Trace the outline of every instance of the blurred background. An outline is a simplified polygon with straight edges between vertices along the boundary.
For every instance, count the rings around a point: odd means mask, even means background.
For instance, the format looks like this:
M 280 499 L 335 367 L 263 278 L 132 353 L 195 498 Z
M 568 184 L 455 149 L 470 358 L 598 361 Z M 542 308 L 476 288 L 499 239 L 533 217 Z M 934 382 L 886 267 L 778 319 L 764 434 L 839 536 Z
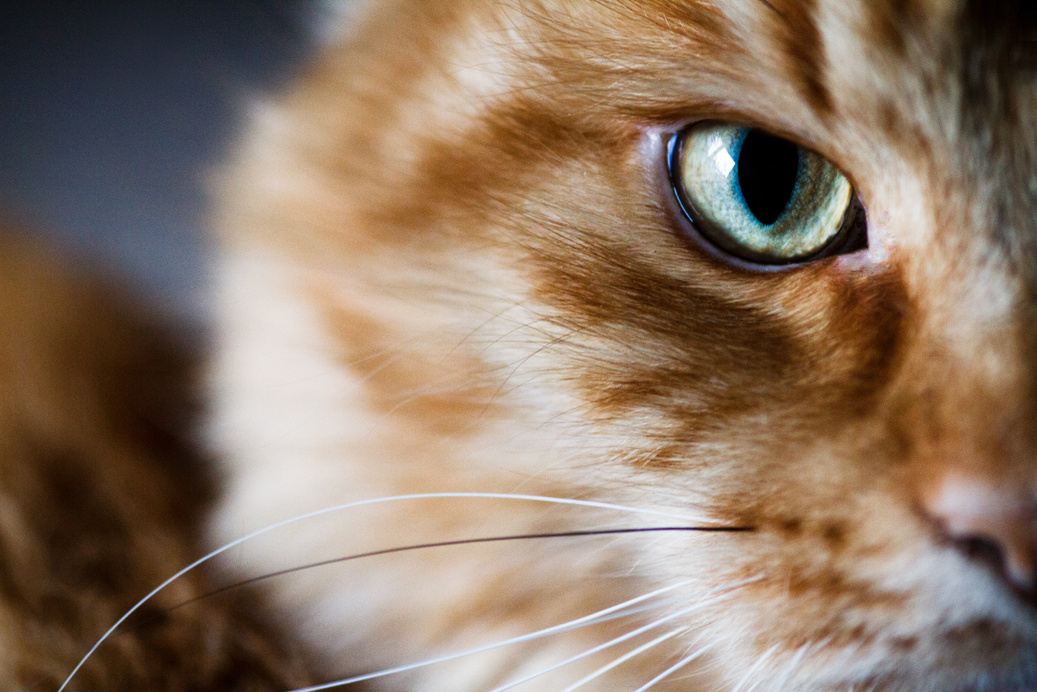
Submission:
M 72 0 L 0 1 L 0 210 L 39 229 L 77 263 L 101 268 L 174 316 L 200 324 L 204 318 L 206 177 L 234 140 L 249 101 L 289 79 L 306 52 L 317 10 L 315 0 L 122 0 L 84 2 Z

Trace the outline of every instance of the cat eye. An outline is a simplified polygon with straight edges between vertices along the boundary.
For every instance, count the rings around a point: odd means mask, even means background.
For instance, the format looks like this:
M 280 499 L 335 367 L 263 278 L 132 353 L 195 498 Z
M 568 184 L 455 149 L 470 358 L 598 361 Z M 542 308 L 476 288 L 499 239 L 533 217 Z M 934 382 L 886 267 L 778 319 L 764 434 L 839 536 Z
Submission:
M 793 143 L 758 129 L 720 122 L 707 121 L 694 124 L 675 136 L 670 161 L 671 180 L 682 208 L 696 230 L 709 242 L 737 258 L 759 264 L 790 264 L 851 252 L 866 247 L 866 222 L 863 209 L 849 181 L 825 158 Z

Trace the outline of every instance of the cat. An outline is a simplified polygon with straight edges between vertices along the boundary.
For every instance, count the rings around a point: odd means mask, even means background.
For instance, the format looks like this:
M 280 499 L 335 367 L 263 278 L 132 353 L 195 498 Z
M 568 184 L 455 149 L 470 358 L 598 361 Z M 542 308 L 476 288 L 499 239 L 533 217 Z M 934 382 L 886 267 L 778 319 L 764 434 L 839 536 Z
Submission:
M 386 677 L 374 689 L 492 690 L 544 671 L 515 689 L 560 689 L 603 670 L 579 689 L 637 690 L 660 675 L 656 690 L 1021 690 L 1037 688 L 1035 598 L 1034 249 L 1037 143 L 1036 77 L 1024 64 L 1036 16 L 1028 4 L 922 0 L 491 2 L 370 2 L 343 40 L 324 51 L 292 89 L 265 105 L 224 178 L 219 274 L 220 332 L 212 373 L 213 425 L 227 487 L 213 525 L 214 544 L 322 505 L 421 493 L 511 493 L 614 503 L 659 515 L 467 497 L 409 500 L 350 510 L 298 524 L 226 562 L 238 579 L 358 552 L 444 540 L 595 529 L 700 525 L 748 530 L 576 537 L 420 550 L 270 579 L 265 588 L 306 641 L 346 674 L 387 668 L 520 637 L 652 594 L 625 616 Z M 653 623 L 653 628 L 597 653 L 593 648 Z
M 272 614 L 316 656 L 324 681 L 365 679 L 374 690 L 753 690 L 1015 692 L 1037 689 L 1034 459 L 1037 94 L 1031 47 L 1037 12 L 1027 3 L 966 0 L 543 0 L 387 0 L 365 3 L 288 90 L 263 103 L 218 181 L 217 336 L 208 369 L 209 439 L 222 487 L 207 533 L 214 549 L 278 524 L 217 556 L 223 584 L 258 581 Z

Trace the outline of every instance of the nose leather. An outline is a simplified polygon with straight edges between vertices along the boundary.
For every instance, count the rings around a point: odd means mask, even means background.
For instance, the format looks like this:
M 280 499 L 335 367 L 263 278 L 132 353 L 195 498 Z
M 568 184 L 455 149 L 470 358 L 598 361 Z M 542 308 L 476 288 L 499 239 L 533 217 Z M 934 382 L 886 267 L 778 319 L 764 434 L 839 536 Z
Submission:
M 1013 589 L 1033 594 L 1037 589 L 1037 510 L 1032 493 L 1024 486 L 999 483 L 990 479 L 953 472 L 924 497 L 924 509 L 936 523 L 949 541 L 970 555 L 976 555 L 976 546 L 982 546 L 986 555 L 995 562 L 1001 576 Z

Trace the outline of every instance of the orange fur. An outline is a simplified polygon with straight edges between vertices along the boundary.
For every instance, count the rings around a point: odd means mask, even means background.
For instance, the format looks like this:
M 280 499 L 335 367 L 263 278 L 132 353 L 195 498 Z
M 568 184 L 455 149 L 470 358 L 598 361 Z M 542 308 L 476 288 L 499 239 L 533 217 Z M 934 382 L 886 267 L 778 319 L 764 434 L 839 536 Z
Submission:
M 263 585 L 276 613 L 316 653 L 327 676 L 367 672 L 497 642 L 562 623 L 663 588 L 652 610 L 376 680 L 373 689 L 486 690 L 547 670 L 518 689 L 561 689 L 601 669 L 583 690 L 635 690 L 693 652 L 701 655 L 652 690 L 1014 692 L 1037 688 L 1037 388 L 1036 247 L 1037 83 L 1024 58 L 1037 18 L 1026 3 L 959 0 L 600 0 L 388 0 L 367 3 L 348 32 L 322 49 L 292 87 L 258 107 L 251 128 L 224 169 L 215 219 L 220 239 L 217 342 L 208 377 L 212 411 L 207 431 L 223 476 L 208 540 L 218 545 L 268 524 L 328 506 L 372 498 L 423 493 L 518 493 L 622 504 L 659 515 L 471 496 L 388 502 L 303 521 L 240 546 L 220 562 L 227 579 L 247 579 L 322 561 L 329 564 L 271 578 Z M 682 218 L 667 167 L 667 143 L 691 122 L 745 123 L 788 139 L 828 159 L 850 179 L 869 216 L 867 249 L 795 265 L 756 267 L 708 245 Z M 342 555 L 476 537 L 670 524 L 664 513 L 752 531 L 542 539 L 409 551 L 341 563 Z M 593 648 L 653 622 L 660 626 L 602 653 Z M 610 670 L 616 657 L 667 632 L 674 635 Z
M 227 175 L 223 297 L 227 324 L 214 373 L 218 444 L 228 462 L 230 486 L 216 525 L 218 536 L 327 501 L 423 491 L 539 492 L 695 513 L 757 529 L 747 536 L 669 536 L 611 544 L 569 543 L 451 556 L 416 554 L 326 580 L 310 575 L 270 590 L 303 631 L 342 670 L 384 665 L 548 625 L 572 609 L 556 583 L 582 579 L 580 608 L 606 605 L 655 586 L 689 579 L 685 595 L 760 575 L 725 603 L 685 618 L 690 632 L 600 678 L 600 689 L 636 689 L 702 636 L 712 645 L 701 666 L 664 689 L 692 690 L 755 684 L 760 689 L 979 690 L 982 680 L 1035 680 L 1035 614 L 972 558 L 948 542 L 948 528 L 927 507 L 943 479 L 967 472 L 976 483 L 1011 483 L 1029 513 L 1034 500 L 1032 247 L 1035 120 L 1033 76 L 1006 68 L 1029 10 L 998 10 L 1013 22 L 986 26 L 978 3 L 864 2 L 459 2 L 385 2 L 372 5 L 348 39 L 325 50 L 294 89 L 268 104 Z M 701 118 L 734 120 L 778 133 L 827 156 L 851 178 L 872 217 L 868 251 L 781 271 L 753 272 L 688 244 L 677 229 L 664 159 L 666 134 Z M 580 513 L 544 514 L 520 503 L 455 502 L 408 505 L 294 534 L 287 552 L 299 560 L 314 546 L 333 553 L 474 532 L 487 522 L 514 531 L 579 524 Z M 519 662 L 494 660 L 405 676 L 408 689 L 481 689 L 520 671 Z M 520 651 L 558 660 L 604 640 L 599 632 L 578 631 Z M 366 636 L 336 638 L 335 627 L 369 617 Z M 314 416 L 327 419 L 326 437 L 299 443 Z M 510 607 L 535 592 L 536 609 Z M 285 375 L 254 377 L 280 362 Z M 529 685 L 544 690 L 573 673 Z M 295 475 L 276 495 L 261 490 Z M 242 312 L 246 294 L 265 296 Z M 265 560 L 259 547 L 244 562 Z

